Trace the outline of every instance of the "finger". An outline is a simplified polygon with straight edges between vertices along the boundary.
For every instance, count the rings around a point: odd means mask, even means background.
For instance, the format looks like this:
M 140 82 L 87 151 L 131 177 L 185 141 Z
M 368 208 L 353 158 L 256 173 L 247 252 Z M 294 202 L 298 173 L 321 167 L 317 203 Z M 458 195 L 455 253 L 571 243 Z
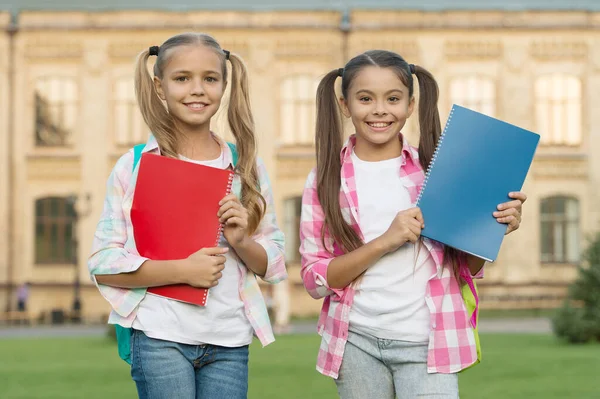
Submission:
M 422 222 L 423 220 L 422 213 L 420 209 L 421 208 L 415 207 L 411 208 L 409 208 L 409 209 L 405 211 L 409 216 L 416 218 Z
M 207 255 L 211 256 L 224 254 L 228 252 L 229 248 L 227 247 L 205 247 L 207 248 L 202 248 L 199 252 L 205 255 Z
M 234 193 L 230 193 L 222 199 L 219 203 L 220 206 L 224 204 L 229 201 L 238 202 L 239 204 L 239 200 L 238 198 Z
M 422 227 L 422 223 L 418 220 L 415 218 L 409 218 L 407 222 L 408 225 L 416 227 L 420 229 Z
M 221 223 L 233 217 L 241 217 L 241 211 L 237 209 L 232 209 L 234 208 L 230 209 L 220 216 L 219 220 Z
M 241 209 L 241 205 L 235 202 L 231 201 L 227 201 L 220 207 L 218 212 L 217 215 L 219 217 L 224 213 L 229 210 L 232 209 Z
M 218 256 L 214 256 L 214 265 L 216 265 L 216 268 L 214 269 L 218 270 L 224 268 L 224 265 L 226 261 L 226 259 L 224 256 L 220 255 Z
M 222 276 L 222 274 L 223 273 L 219 272 L 213 275 L 213 276 L 215 280 L 219 280 Z
M 515 208 L 510 208 L 502 212 L 497 211 L 493 213 L 493 216 L 497 218 L 501 218 L 511 216 L 515 216 L 519 215 L 519 211 Z
M 510 222 L 507 227 L 505 235 L 506 234 L 508 234 L 516 230 L 520 227 L 520 223 L 518 222 Z
M 412 243 L 416 243 L 418 239 L 418 235 L 414 233 L 411 231 L 409 234 L 409 241 Z
M 414 234 L 418 236 L 421 232 L 421 228 L 419 224 L 418 223 L 420 222 L 417 222 L 416 221 L 417 225 L 408 225 L 409 230 Z
M 528 198 L 526 194 L 522 192 L 510 192 L 508 196 L 515 199 L 520 200 L 521 203 L 524 203 L 527 199 Z
M 500 211 L 505 210 L 511 208 L 519 208 L 522 206 L 522 202 L 518 200 L 514 200 L 516 201 L 511 201 L 503 203 L 498 205 L 497 208 Z
M 211 287 L 214 287 L 218 285 L 219 283 L 219 281 L 218 280 L 214 280 L 211 285 Z
M 224 270 L 225 266 L 224 264 L 219 264 L 221 265 L 217 265 L 216 270 L 215 268 L 216 272 L 222 272 Z
M 505 224 L 509 224 L 513 223 L 513 224 L 517 223 L 518 224 L 519 222 L 515 216 L 512 215 L 510 216 L 495 219 L 500 223 Z
M 247 227 L 247 222 L 245 219 L 238 217 L 231 217 L 225 222 L 227 226 L 235 226 L 246 229 L 245 228 Z

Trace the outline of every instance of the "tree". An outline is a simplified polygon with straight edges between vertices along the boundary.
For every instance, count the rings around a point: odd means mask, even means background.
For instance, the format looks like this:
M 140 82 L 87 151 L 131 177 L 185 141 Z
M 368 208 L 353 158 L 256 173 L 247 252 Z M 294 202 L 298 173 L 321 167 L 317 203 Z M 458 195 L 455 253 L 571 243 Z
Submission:
M 571 343 L 585 343 L 593 340 L 600 341 L 600 232 L 591 241 L 582 258 L 583 262 L 578 268 L 578 277 L 569 288 L 568 296 L 563 306 L 553 318 L 553 330 L 557 336 Z

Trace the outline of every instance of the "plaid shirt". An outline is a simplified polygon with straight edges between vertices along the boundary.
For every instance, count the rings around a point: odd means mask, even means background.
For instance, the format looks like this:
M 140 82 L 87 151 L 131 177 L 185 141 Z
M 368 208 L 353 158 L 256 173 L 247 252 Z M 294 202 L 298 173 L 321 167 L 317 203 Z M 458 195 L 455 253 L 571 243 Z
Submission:
M 322 241 L 321 234 L 324 224 L 324 213 L 318 198 L 316 172 L 315 168 L 308 177 L 303 195 L 300 233 L 303 283 L 309 294 L 316 299 L 325 298 L 318 324 L 318 332 L 322 337 L 317 363 L 317 371 L 336 379 L 342 362 L 349 327 L 349 318 L 355 292 L 352 286 L 341 289 L 332 289 L 327 282 L 327 270 L 329 263 L 343 252 L 328 233 Z M 431 326 L 428 355 L 428 373 L 452 373 L 457 372 L 473 364 L 477 359 L 476 344 L 473 329 L 476 322 L 477 309 L 470 320 L 460 290 L 459 283 L 450 268 L 443 266 L 443 245 L 425 238 L 424 244 L 435 263 L 437 272 L 428 282 L 426 290 L 426 303 L 431 313 Z M 359 223 L 358 200 L 355 177 L 351 156 L 356 137 L 352 135 L 341 151 L 341 175 L 340 204 L 344 218 L 362 239 Z M 411 198 L 414 205 L 424 180 L 423 170 L 418 160 L 418 151 L 403 140 L 402 163 L 399 174 Z M 472 279 L 465 261 L 461 259 L 461 276 L 472 286 Z M 475 278 L 483 276 L 481 271 Z
M 104 298 L 110 303 L 112 309 L 109 319 L 109 324 L 118 324 L 124 327 L 131 327 L 137 313 L 137 308 L 147 292 L 145 288 L 125 289 L 98 284 L 94 276 L 100 274 L 115 274 L 132 272 L 138 269 L 147 258 L 140 256 L 135 245 L 132 224 L 130 214 L 139 166 L 132 172 L 133 160 L 133 149 L 119 159 L 108 179 L 104 208 L 94 237 L 92 253 L 88 261 L 88 266 L 92 279 L 96 284 Z M 276 283 L 288 278 L 284 260 L 284 235 L 277 226 L 273 197 L 265 165 L 258 159 L 257 164 L 261 191 L 267 203 L 266 213 L 253 239 L 265 248 L 268 258 L 268 265 L 264 280 L 270 283 Z M 247 269 L 232 250 L 225 255 L 235 257 L 240 267 L 240 296 L 244 303 L 246 314 L 257 336 L 263 345 L 273 342 L 274 338 L 265 302 L 261 293 L 255 274 Z M 159 153 L 159 148 L 155 138 L 151 135 L 143 152 Z M 226 163 L 232 163 L 232 153 L 224 141 L 215 136 L 221 145 Z M 239 198 L 241 191 L 241 184 L 239 176 L 235 174 L 232 189 Z

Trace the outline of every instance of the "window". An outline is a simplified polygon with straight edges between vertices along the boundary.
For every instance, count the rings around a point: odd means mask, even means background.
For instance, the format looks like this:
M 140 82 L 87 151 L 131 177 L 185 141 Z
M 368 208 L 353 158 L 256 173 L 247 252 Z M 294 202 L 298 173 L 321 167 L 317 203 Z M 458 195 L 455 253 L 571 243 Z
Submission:
M 35 258 L 37 264 L 74 263 L 73 242 L 73 232 L 76 215 L 73 202 L 67 198 L 55 197 L 48 197 L 46 198 L 38 199 L 35 204 L 35 219 L 36 223 L 35 246 Z
M 496 89 L 493 79 L 485 78 L 474 76 L 466 77 L 455 78 L 451 81 L 450 88 L 450 94 L 452 103 L 477 111 L 490 116 L 494 116 L 496 112 Z
M 78 92 L 76 83 L 73 78 L 55 77 L 37 79 L 35 83 L 35 142 L 36 146 L 44 146 L 48 147 L 57 146 L 65 146 L 69 143 L 76 127 L 77 119 Z
M 579 203 L 577 199 L 557 196 L 544 199 L 541 203 L 541 258 L 542 262 L 555 263 L 574 263 L 579 261 Z
M 582 133 L 582 92 L 581 81 L 575 76 L 554 74 L 540 77 L 535 81 L 535 108 L 537 129 L 541 136 L 541 142 L 545 144 L 558 145 L 577 145 L 581 143 Z
M 136 101 L 134 86 L 134 82 L 132 78 L 121 78 L 116 81 L 114 93 L 114 123 L 115 141 L 117 145 L 128 146 L 138 144 L 146 141 L 149 131 L 148 127 L 143 119 Z
M 312 145 L 314 142 L 314 131 L 316 112 L 316 90 L 318 85 L 318 81 L 310 75 L 291 76 L 283 81 L 281 87 L 280 134 L 280 139 L 283 145 Z
M 302 205 L 302 197 L 298 196 L 285 200 L 284 209 L 285 214 L 284 217 L 285 222 L 284 227 L 285 231 L 284 232 L 286 238 L 285 257 L 287 262 L 292 263 L 300 263 L 300 255 L 299 251 L 300 243 L 299 233 L 300 227 L 300 221 Z

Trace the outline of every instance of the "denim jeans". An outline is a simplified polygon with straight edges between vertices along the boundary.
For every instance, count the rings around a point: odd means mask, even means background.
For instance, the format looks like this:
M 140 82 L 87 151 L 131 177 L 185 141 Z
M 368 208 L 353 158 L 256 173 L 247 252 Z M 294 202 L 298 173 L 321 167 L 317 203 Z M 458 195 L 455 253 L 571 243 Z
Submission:
M 369 335 L 349 332 L 338 379 L 336 381 L 339 396 L 343 399 L 361 399 L 366 398 L 389 399 L 412 399 L 417 398 L 458 399 L 458 374 L 428 374 L 427 369 L 427 344 L 377 338 Z
M 248 346 L 231 348 L 212 345 L 190 345 L 155 339 L 146 336 L 142 331 L 133 330 L 131 339 L 132 351 L 132 359 L 131 376 L 136 383 L 139 399 L 247 399 L 248 383 Z

